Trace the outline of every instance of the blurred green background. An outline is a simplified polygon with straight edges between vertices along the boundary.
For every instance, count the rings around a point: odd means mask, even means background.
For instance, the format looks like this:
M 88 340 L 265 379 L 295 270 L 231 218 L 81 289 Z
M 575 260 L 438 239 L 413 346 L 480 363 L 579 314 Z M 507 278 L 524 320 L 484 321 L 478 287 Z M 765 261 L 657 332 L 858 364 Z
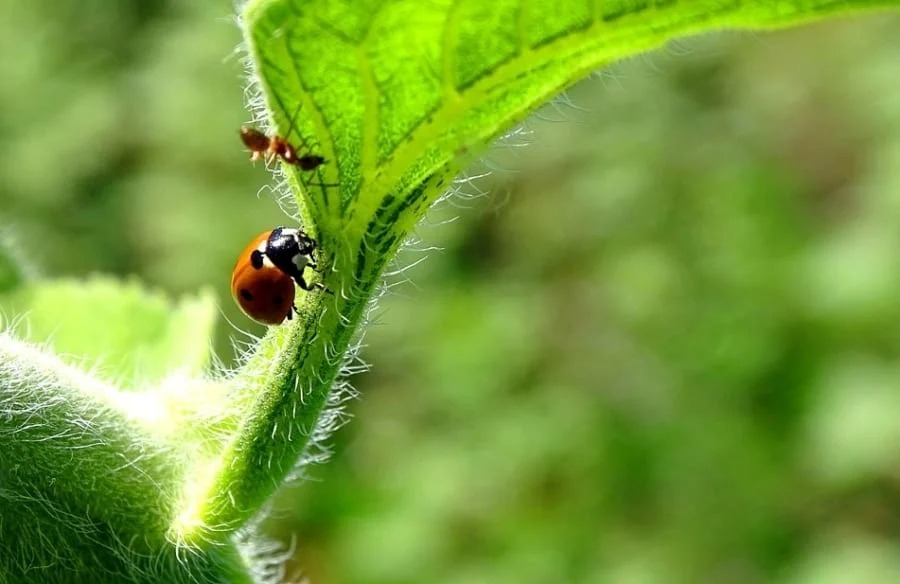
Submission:
M 462 195 L 432 212 L 417 248 L 401 254 L 400 266 L 427 256 L 382 300 L 363 355 L 375 368 L 356 380 L 363 398 L 349 406 L 355 420 L 336 435 L 332 460 L 307 472 L 313 480 L 283 491 L 267 529 L 295 548 L 287 576 L 324 584 L 614 582 L 838 583 L 900 581 L 900 49 L 897 16 L 878 15 L 772 34 L 723 34 L 691 39 L 612 67 L 568 92 L 571 105 L 549 106 L 525 124 L 527 132 L 500 143 L 471 174 L 490 168 L 491 176 L 460 186 Z M 261 166 L 251 167 L 236 135 L 244 121 L 240 60 L 231 52 L 239 40 L 229 2 L 122 1 L 44 2 L 5 3 L 0 32 L 0 223 L 27 249 L 34 268 L 50 276 L 84 276 L 92 271 L 135 276 L 174 295 L 212 286 L 222 303 L 218 353 L 228 362 L 236 329 L 260 331 L 234 308 L 227 288 L 234 257 L 252 235 L 285 220 L 264 186 L 272 182 Z

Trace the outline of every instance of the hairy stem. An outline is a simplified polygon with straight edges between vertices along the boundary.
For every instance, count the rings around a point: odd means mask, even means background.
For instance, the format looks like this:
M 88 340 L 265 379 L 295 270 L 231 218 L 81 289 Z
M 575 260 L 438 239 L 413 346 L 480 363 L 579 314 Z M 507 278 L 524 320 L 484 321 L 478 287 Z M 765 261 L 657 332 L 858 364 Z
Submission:
M 228 439 L 220 455 L 206 468 L 188 493 L 171 535 L 190 544 L 206 540 L 215 540 L 241 526 L 260 508 L 273 492 L 297 467 L 298 461 L 330 431 L 336 422 L 325 412 L 332 400 L 340 398 L 331 389 L 339 372 L 346 352 L 378 278 L 377 271 L 367 281 L 366 287 L 335 294 L 318 290 L 304 295 L 293 323 L 271 329 L 250 355 L 238 374 L 231 381 L 234 391 L 230 398 L 243 414 L 236 431 Z M 336 267 L 326 284 L 331 289 L 342 290 L 339 276 L 343 271 Z

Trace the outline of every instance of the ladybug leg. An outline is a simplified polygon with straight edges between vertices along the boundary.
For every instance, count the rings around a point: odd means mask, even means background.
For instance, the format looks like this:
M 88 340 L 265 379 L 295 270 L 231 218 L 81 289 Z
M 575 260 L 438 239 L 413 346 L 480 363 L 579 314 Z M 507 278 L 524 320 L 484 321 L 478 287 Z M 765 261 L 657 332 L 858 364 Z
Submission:
M 326 287 L 321 283 L 318 282 L 313 284 L 306 282 L 301 273 L 294 277 L 294 279 L 299 287 L 306 291 L 311 291 L 315 289 L 319 289 L 331 294 L 334 293 Z
M 320 283 L 310 284 L 306 282 L 304 278 L 301 275 L 295 278 L 295 280 L 300 288 L 306 291 L 310 291 L 317 288 L 320 289 L 325 289 L 324 285 Z
M 286 272 L 294 281 L 301 289 L 308 291 L 312 289 L 310 285 L 306 282 L 303 276 L 303 269 L 298 269 L 292 265 L 290 271 L 285 270 Z

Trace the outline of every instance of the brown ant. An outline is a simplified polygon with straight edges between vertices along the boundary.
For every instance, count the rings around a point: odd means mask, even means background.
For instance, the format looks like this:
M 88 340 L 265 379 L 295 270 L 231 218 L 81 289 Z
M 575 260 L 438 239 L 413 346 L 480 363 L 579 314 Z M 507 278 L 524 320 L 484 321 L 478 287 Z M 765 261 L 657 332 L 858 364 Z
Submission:
M 306 171 L 313 170 L 326 162 L 322 156 L 311 154 L 298 155 L 296 148 L 285 139 L 278 135 L 269 136 L 254 128 L 241 125 L 240 134 L 242 142 L 251 151 L 251 162 L 263 158 L 267 163 L 277 157 L 281 158 L 285 163 L 297 166 L 302 170 Z M 293 118 L 287 136 L 293 131 L 294 121 Z M 299 106 L 294 117 L 299 113 Z

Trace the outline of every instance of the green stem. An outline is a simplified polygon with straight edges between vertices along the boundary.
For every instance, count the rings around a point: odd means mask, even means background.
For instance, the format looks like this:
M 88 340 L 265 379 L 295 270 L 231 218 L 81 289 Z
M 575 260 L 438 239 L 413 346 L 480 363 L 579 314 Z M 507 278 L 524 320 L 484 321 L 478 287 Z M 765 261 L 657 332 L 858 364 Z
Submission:
M 170 534 L 175 540 L 193 544 L 216 540 L 238 528 L 254 515 L 275 490 L 297 467 L 298 463 L 329 432 L 334 421 L 325 412 L 340 396 L 333 392 L 334 382 L 340 371 L 345 355 L 380 274 L 380 270 L 370 273 L 362 289 L 358 281 L 352 293 L 347 289 L 336 294 L 318 291 L 306 294 L 299 305 L 298 313 L 291 323 L 270 330 L 232 380 L 236 410 L 244 413 L 237 429 L 228 439 L 221 453 L 189 485 L 193 484 Z M 332 290 L 342 291 L 340 276 L 349 272 L 336 265 L 331 280 L 324 282 Z M 334 263 L 335 257 L 323 258 Z

